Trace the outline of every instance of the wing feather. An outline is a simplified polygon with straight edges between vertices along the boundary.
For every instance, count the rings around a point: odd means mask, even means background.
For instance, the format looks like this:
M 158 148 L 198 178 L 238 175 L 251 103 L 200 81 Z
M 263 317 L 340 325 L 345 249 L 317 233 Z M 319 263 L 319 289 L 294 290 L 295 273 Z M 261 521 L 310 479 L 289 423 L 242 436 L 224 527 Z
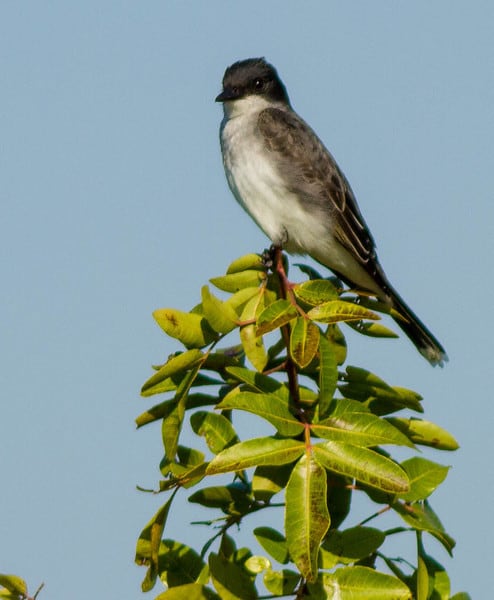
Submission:
M 357 260 L 366 270 L 374 274 L 378 269 L 374 241 L 357 205 L 356 200 L 349 184 L 333 157 L 306 123 L 292 111 L 275 108 L 267 108 L 260 113 L 257 124 L 267 149 L 276 155 L 276 161 L 290 190 L 295 193 L 304 201 L 325 212 L 330 211 L 330 217 L 334 225 L 334 233 L 338 240 Z

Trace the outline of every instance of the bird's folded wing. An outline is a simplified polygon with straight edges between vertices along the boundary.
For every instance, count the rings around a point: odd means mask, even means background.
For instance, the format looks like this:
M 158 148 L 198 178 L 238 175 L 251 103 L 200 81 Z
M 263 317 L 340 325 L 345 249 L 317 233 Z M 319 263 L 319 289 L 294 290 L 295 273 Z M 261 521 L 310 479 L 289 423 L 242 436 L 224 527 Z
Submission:
M 302 202 L 310 204 L 331 219 L 333 233 L 338 240 L 367 271 L 375 273 L 376 267 L 374 263 L 376 258 L 374 241 L 356 203 L 355 198 L 348 182 L 332 156 L 309 126 L 293 112 L 276 108 L 267 108 L 260 113 L 258 120 L 258 128 L 263 137 L 266 148 L 275 155 L 274 162 L 278 167 L 291 192 L 299 196 Z

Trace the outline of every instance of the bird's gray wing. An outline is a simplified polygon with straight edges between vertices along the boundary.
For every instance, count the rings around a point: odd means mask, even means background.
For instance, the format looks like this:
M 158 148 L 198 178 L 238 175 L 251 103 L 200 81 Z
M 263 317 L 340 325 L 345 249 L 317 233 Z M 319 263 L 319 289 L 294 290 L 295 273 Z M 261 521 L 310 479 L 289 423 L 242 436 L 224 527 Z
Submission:
M 381 270 L 377 262 L 374 240 L 359 210 L 351 187 L 332 156 L 309 126 L 293 112 L 276 108 L 267 108 L 261 112 L 258 118 L 258 128 L 264 139 L 265 147 L 274 155 L 274 163 L 278 165 L 281 173 L 290 190 L 298 195 L 304 203 L 309 203 L 327 215 L 334 225 L 333 233 L 341 245 L 345 247 L 364 268 L 368 272 L 374 276 Z

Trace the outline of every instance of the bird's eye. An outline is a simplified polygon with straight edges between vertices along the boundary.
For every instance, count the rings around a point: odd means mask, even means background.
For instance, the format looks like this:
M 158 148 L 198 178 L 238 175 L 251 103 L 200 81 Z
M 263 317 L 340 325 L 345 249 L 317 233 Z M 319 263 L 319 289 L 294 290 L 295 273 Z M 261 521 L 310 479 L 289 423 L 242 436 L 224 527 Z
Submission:
M 256 90 L 260 90 L 263 88 L 264 84 L 264 83 L 263 79 L 259 78 L 257 78 L 256 80 L 255 78 L 254 85 Z

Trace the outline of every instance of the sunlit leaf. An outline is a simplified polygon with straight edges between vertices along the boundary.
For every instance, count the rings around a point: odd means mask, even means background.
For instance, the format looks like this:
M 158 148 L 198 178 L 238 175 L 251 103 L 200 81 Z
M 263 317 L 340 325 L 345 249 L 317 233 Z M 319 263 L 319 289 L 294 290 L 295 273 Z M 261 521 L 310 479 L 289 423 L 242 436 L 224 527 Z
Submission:
M 240 328 L 240 337 L 246 356 L 257 371 L 262 371 L 266 366 L 268 359 L 263 340 L 256 330 L 256 321 L 258 313 L 264 309 L 264 295 L 262 290 L 259 290 L 259 294 L 251 298 L 245 305 L 240 318 L 240 322 L 244 323 Z
M 278 431 L 280 435 L 287 436 L 295 436 L 303 432 L 304 426 L 288 409 L 288 402 L 280 398 L 274 394 L 263 394 L 252 392 L 242 392 L 228 395 L 221 403 L 217 405 L 217 409 L 238 409 L 250 412 L 257 415 L 271 423 Z
M 263 335 L 283 326 L 298 316 L 297 310 L 293 304 L 287 300 L 279 299 L 268 306 L 262 311 L 258 318 L 257 325 L 257 335 Z
M 401 516 L 403 520 L 414 528 L 420 531 L 425 531 L 429 533 L 439 541 L 448 552 L 451 555 L 456 542 L 445 531 L 439 519 L 426 500 L 423 504 L 403 504 L 400 502 L 393 503 L 392 508 Z
M 242 442 L 224 450 L 213 459 L 208 466 L 207 473 L 210 474 L 223 473 L 240 470 L 259 465 L 283 465 L 294 461 L 304 452 L 304 446 L 303 442 L 290 439 L 278 439 L 271 437 L 265 437 L 263 438 L 256 438 Z
M 165 308 L 154 311 L 153 315 L 158 324 L 169 336 L 177 339 L 183 343 L 187 348 L 200 348 L 209 344 L 217 339 L 217 335 L 211 328 L 204 317 L 198 314 L 188 313 L 174 309 L 169 309 Z
M 412 594 L 409 588 L 401 581 L 395 577 L 382 573 L 370 568 L 359 566 L 338 568 L 334 573 L 322 573 L 317 583 L 308 585 L 310 597 L 319 600 L 335 599 L 342 600 L 411 600 Z
M 167 417 L 174 409 L 176 404 L 174 399 L 170 399 L 152 407 L 140 415 L 135 419 L 136 424 L 138 428 L 155 421 L 160 420 Z
M 157 596 L 154 600 L 185 600 L 183 599 L 192 600 L 222 600 L 219 595 L 208 588 L 204 585 L 197 583 L 187 584 L 176 587 L 173 587 Z
M 148 567 L 148 571 L 142 585 L 142 591 L 148 591 L 153 588 L 158 574 L 158 567 L 159 553 L 162 536 L 171 505 L 177 491 L 176 489 L 168 500 L 157 512 L 148 523 L 141 533 L 138 539 L 137 544 L 135 560 L 137 564 L 146 564 Z
M 413 457 L 402 462 L 401 466 L 407 474 L 410 482 L 410 489 L 407 493 L 399 496 L 405 501 L 412 502 L 425 499 L 443 482 L 450 468 L 421 457 Z
M 212 294 L 207 285 L 201 289 L 202 304 L 205 316 L 210 326 L 216 331 L 221 334 L 226 334 L 233 330 L 237 325 L 238 316 L 236 312 L 231 306 L 220 300 Z
M 165 380 L 173 376 L 188 370 L 200 363 L 204 359 L 204 355 L 199 349 L 192 349 L 174 356 L 169 359 L 142 387 L 141 393 L 144 395 L 151 395 L 155 386 L 161 383 Z
M 222 600 L 255 600 L 257 597 L 257 592 L 254 583 L 247 572 L 239 565 L 229 561 L 221 555 L 211 553 L 209 556 L 209 563 L 210 571 L 214 586 L 220 595 Z
M 324 323 L 335 323 L 343 321 L 357 321 L 362 319 L 377 320 L 381 318 L 378 315 L 359 305 L 351 302 L 347 302 L 340 300 L 332 300 L 312 308 L 308 313 L 308 317 L 313 320 Z
M 301 578 L 299 573 L 284 568 L 282 571 L 278 571 L 268 570 L 263 577 L 263 582 L 267 590 L 276 596 L 292 596 Z
M 317 306 L 332 300 L 336 300 L 338 297 L 338 290 L 332 282 L 322 279 L 310 280 L 294 286 L 293 291 L 296 297 L 303 302 L 311 306 Z
M 319 345 L 320 329 L 309 320 L 303 317 L 299 317 L 295 321 L 291 329 L 290 340 L 290 355 L 295 363 L 302 369 L 309 365 L 314 358 L 318 350 Z
M 415 418 L 405 418 L 389 417 L 387 420 L 409 437 L 413 443 L 431 447 L 442 450 L 454 450 L 458 449 L 459 445 L 455 438 L 446 430 L 431 422 Z
M 303 577 L 310 581 L 315 581 L 318 572 L 317 561 L 319 546 L 330 525 L 330 517 L 326 502 L 326 471 L 308 454 L 302 456 L 292 471 L 286 490 L 285 499 L 285 530 L 287 544 L 291 559 L 295 562 Z
M 353 329 L 362 334 L 370 337 L 381 338 L 397 338 L 400 336 L 392 330 L 385 326 L 380 323 L 359 321 L 354 322 L 348 322 L 348 325 Z
M 15 575 L 5 574 L 0 574 L 0 585 L 2 586 L 11 593 L 19 595 L 23 597 L 28 595 L 28 591 L 26 582 L 21 578 Z
M 160 469 L 163 476 L 167 476 L 171 473 L 173 476 L 177 477 L 191 470 L 191 469 L 204 462 L 204 454 L 198 450 L 191 448 L 179 445 L 177 451 L 177 460 L 167 460 L 166 457 L 160 462 Z
M 165 455 L 168 460 L 174 460 L 178 446 L 178 442 L 183 422 L 188 395 L 188 393 L 199 370 L 201 364 L 197 364 L 194 368 L 187 373 L 178 387 L 174 400 L 175 405 L 172 411 L 163 419 L 162 426 L 162 437 L 165 450 Z
M 289 556 L 287 544 L 285 537 L 275 529 L 263 526 L 264 527 L 257 527 L 253 532 L 258 542 L 266 552 L 280 564 L 285 564 L 289 561 Z
M 337 363 L 333 345 L 329 342 L 325 336 L 321 336 L 319 342 L 319 415 L 321 419 L 327 414 L 329 407 L 335 393 L 338 379 Z
M 409 490 L 408 478 L 401 467 L 389 459 L 369 449 L 336 442 L 327 442 L 313 446 L 313 452 L 318 462 L 326 468 L 338 474 L 350 477 L 383 491 L 397 493 L 403 493 Z
M 344 397 L 364 402 L 369 407 L 374 414 L 381 415 L 388 414 L 404 408 L 409 408 L 420 412 L 424 412 L 420 402 L 423 398 L 417 393 L 407 389 L 389 385 L 376 375 L 364 369 L 348 366 L 346 369 L 345 383 L 337 387 Z
M 225 300 L 224 304 L 230 307 L 235 311 L 237 315 L 241 314 L 243 309 L 249 300 L 261 293 L 263 293 L 259 287 L 250 287 L 248 288 L 244 288 L 235 293 L 226 300 Z
M 224 415 L 203 411 L 199 411 L 191 415 L 190 420 L 192 428 L 195 433 L 204 437 L 209 448 L 213 453 L 217 454 L 227 447 L 238 441 L 237 435 L 230 421 Z
M 267 270 L 266 269 L 261 255 L 251 253 L 238 258 L 231 263 L 230 264 L 227 270 L 227 274 L 236 273 L 252 269 L 263 271 Z
M 398 445 L 413 446 L 408 438 L 400 432 L 400 430 L 392 426 L 386 421 L 370 413 L 358 402 L 343 399 L 336 402 L 334 409 L 327 418 L 311 426 L 311 431 L 317 436 L 332 440 L 360 446 L 371 446 L 391 444 Z
M 209 280 L 214 286 L 221 290 L 233 293 L 245 288 L 256 287 L 267 278 L 265 271 L 250 269 L 242 271 L 225 275 L 225 276 L 216 277 Z
M 238 380 L 247 384 L 259 392 L 274 394 L 284 400 L 288 400 L 289 396 L 288 388 L 283 384 L 277 380 L 269 376 L 254 372 L 248 369 L 241 367 L 229 367 L 225 370 Z

